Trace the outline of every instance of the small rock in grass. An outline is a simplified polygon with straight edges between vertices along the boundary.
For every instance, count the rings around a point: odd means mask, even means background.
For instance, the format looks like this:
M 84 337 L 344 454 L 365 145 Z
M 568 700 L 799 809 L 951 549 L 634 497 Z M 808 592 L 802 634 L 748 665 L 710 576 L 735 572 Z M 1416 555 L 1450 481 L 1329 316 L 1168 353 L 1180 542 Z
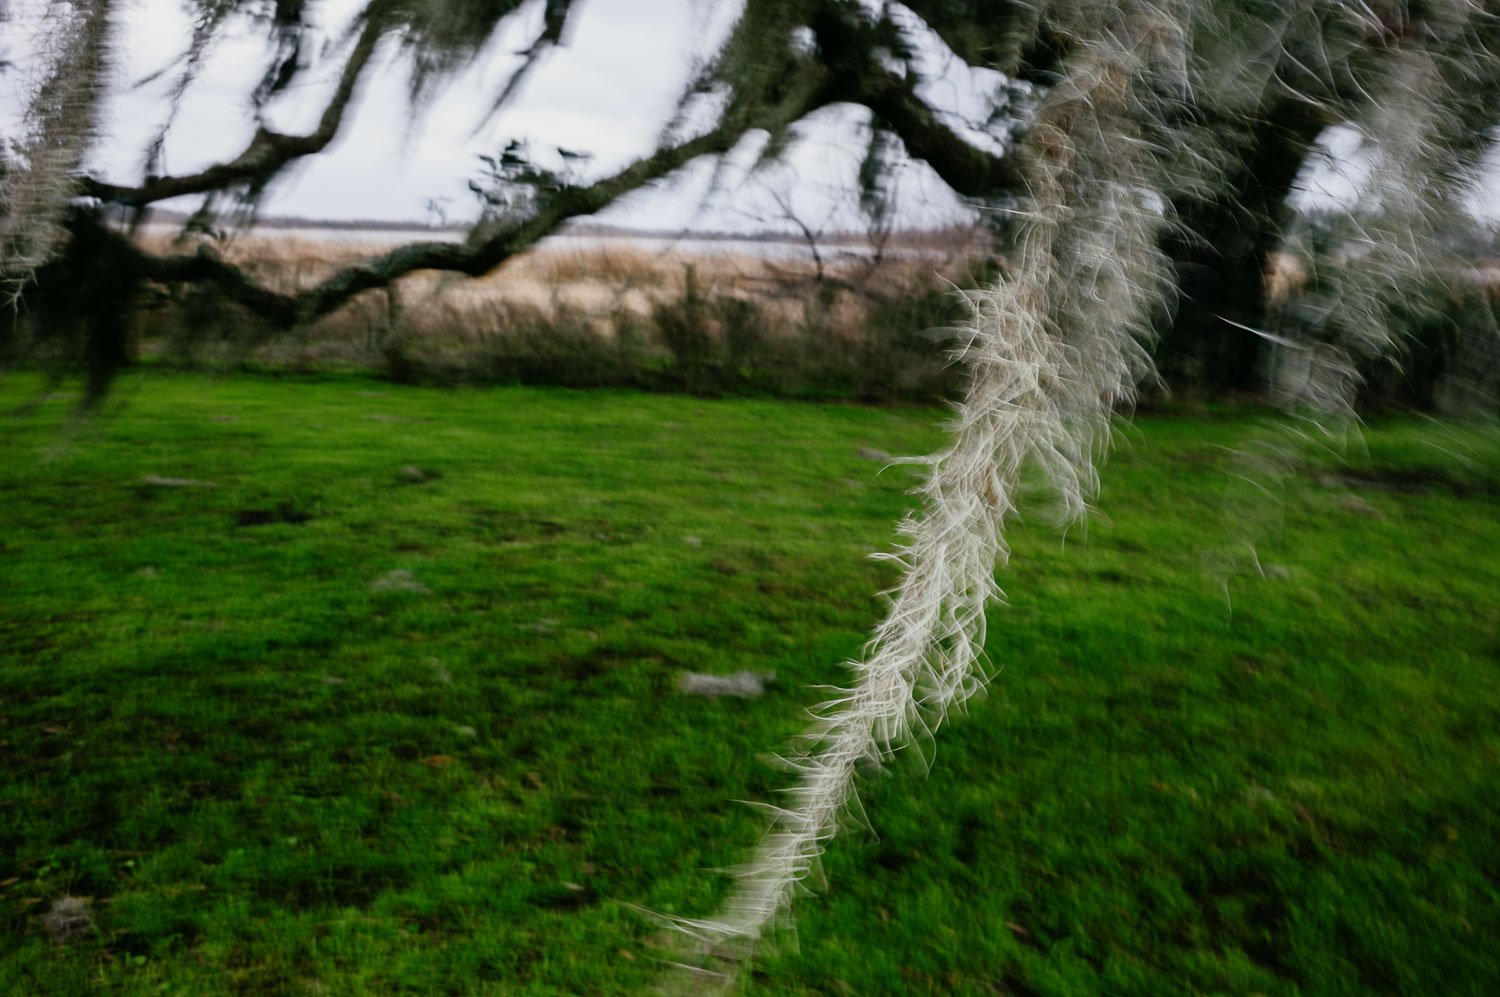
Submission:
M 1376 508 L 1360 496 L 1350 492 L 1337 494 L 1334 499 L 1335 504 L 1345 511 L 1359 515 L 1374 518 L 1384 518 L 1383 514 Z
M 701 547 L 703 543 L 702 539 L 696 536 L 689 535 L 683 537 L 683 542 L 692 547 Z
M 379 592 L 405 592 L 417 594 L 431 594 L 431 590 L 416 580 L 411 571 L 404 569 L 395 569 L 381 576 L 371 583 L 371 590 Z
M 775 681 L 775 672 L 762 672 L 739 671 L 725 675 L 715 675 L 699 673 L 683 673 L 678 680 L 678 690 L 684 693 L 714 698 L 729 696 L 744 698 L 760 697 L 765 692 L 765 686 Z
M 216 487 L 214 482 L 187 478 L 170 477 L 155 475 L 146 475 L 143 479 L 143 484 L 150 487 L 163 488 L 211 488 Z
M 441 474 L 435 471 L 427 470 L 414 465 L 405 465 L 397 471 L 397 478 L 401 483 L 412 484 L 421 484 L 440 478 Z
M 47 912 L 40 916 L 41 924 L 56 944 L 65 945 L 83 938 L 93 930 L 92 898 L 65 896 L 54 901 Z

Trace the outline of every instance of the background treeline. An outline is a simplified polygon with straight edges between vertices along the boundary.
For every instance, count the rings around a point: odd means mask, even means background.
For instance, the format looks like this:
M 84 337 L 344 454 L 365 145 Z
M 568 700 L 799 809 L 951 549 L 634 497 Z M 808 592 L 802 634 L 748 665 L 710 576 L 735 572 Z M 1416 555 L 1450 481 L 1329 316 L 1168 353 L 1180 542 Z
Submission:
M 118 311 L 118 272 L 106 258 L 74 253 L 51 264 L 25 301 L 7 308 L 0 339 L 4 362 L 51 368 L 144 362 L 193 368 L 367 372 L 402 383 L 559 385 L 873 401 L 931 401 L 959 390 L 963 371 L 951 362 L 952 328 L 964 314 L 963 292 L 1005 265 L 1005 257 L 975 233 L 956 230 L 858 250 L 836 242 L 756 251 L 750 239 L 717 253 L 690 242 L 644 242 L 598 235 L 547 242 L 478 281 L 425 270 L 358 297 L 333 313 L 286 334 L 226 298 L 217 285 L 143 283 L 126 291 L 134 307 Z M 1445 410 L 1493 407 L 1500 362 L 1500 228 L 1478 224 L 1444 234 L 1447 280 L 1409 298 L 1403 320 L 1410 330 L 1406 355 L 1364 370 L 1364 403 Z M 1221 336 L 1234 349 L 1207 342 L 1190 351 L 1168 337 L 1156 357 L 1168 390 L 1177 396 L 1253 395 L 1264 385 L 1273 341 L 1315 342 L 1344 264 L 1365 247 L 1357 217 L 1335 211 L 1300 214 L 1266 268 L 1264 294 L 1270 306 L 1258 349 L 1245 351 L 1246 329 L 1228 322 L 1200 328 L 1199 336 Z M 198 235 L 185 239 L 198 253 L 230 261 L 267 286 L 295 294 L 371 250 L 360 241 L 317 240 L 272 229 L 238 236 Z M 183 248 L 184 237 L 154 227 L 137 240 L 152 249 Z

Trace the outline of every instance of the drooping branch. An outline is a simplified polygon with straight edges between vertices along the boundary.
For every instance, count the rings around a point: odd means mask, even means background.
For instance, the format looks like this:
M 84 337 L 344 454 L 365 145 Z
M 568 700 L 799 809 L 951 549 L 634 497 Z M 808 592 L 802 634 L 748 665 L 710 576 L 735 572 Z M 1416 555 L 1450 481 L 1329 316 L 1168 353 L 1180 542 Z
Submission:
M 163 177 L 149 177 L 139 186 L 113 185 L 88 177 L 82 182 L 83 192 L 104 202 L 137 208 L 175 197 L 216 192 L 240 185 L 262 186 L 294 160 L 322 152 L 334 139 L 341 127 L 359 81 L 371 61 L 383 30 L 376 21 L 366 21 L 340 76 L 338 83 L 314 130 L 304 135 L 291 135 L 262 126 L 241 153 L 232 160 L 214 165 L 194 174 Z
M 874 112 L 875 126 L 899 137 L 910 155 L 926 162 L 958 195 L 985 200 L 1017 191 L 1020 178 L 1011 160 L 974 145 L 950 127 L 917 93 L 918 79 L 891 66 L 892 53 L 902 47 L 896 26 L 882 18 L 874 18 L 846 0 L 813 0 L 801 5 L 768 0 L 750 0 L 732 37 L 700 75 L 684 99 L 724 89 L 732 96 L 721 118 L 724 125 L 742 132 L 761 127 L 771 134 L 766 155 L 775 155 L 792 124 L 813 111 L 837 103 L 859 103 Z M 811 45 L 804 49 L 790 41 L 797 32 L 810 32 Z
M 450 242 L 414 242 L 342 269 L 320 283 L 292 295 L 261 286 L 238 267 L 210 252 L 157 256 L 133 246 L 129 251 L 141 274 L 149 280 L 210 284 L 276 328 L 290 328 L 329 314 L 362 292 L 382 288 L 417 270 L 439 270 L 480 277 L 536 243 L 571 218 L 597 213 L 621 196 L 664 178 L 698 156 L 728 153 L 747 130 L 760 127 L 775 133 L 823 106 L 849 100 L 865 103 L 905 142 L 910 153 L 926 160 L 957 192 L 982 198 L 1015 184 L 1011 163 L 965 142 L 925 106 L 908 82 L 875 60 L 859 28 L 834 4 L 814 22 L 825 53 L 846 53 L 813 70 L 805 85 L 779 87 L 766 78 L 764 92 L 745 94 L 714 131 L 664 147 L 614 175 L 585 186 L 565 186 L 542 201 L 534 215 L 465 244 Z M 173 196 L 219 189 L 234 182 L 255 182 L 267 179 L 294 157 L 314 153 L 333 138 L 356 83 L 377 43 L 380 31 L 368 23 L 318 130 L 307 136 L 285 136 L 263 130 L 247 151 L 232 161 L 191 177 L 155 179 L 139 188 L 114 188 L 94 183 L 89 192 L 109 202 L 139 206 Z M 861 60 L 857 73 L 852 70 L 851 58 Z
M 563 188 L 543 203 L 532 217 L 497 231 L 475 243 L 417 242 L 404 245 L 379 257 L 341 269 L 322 282 L 295 294 L 280 293 L 255 282 L 244 270 L 206 248 L 191 254 L 156 255 L 138 247 L 124 233 L 108 232 L 124 261 L 143 278 L 166 283 L 192 283 L 212 286 L 274 327 L 285 329 L 327 315 L 362 292 L 387 286 L 406 275 L 421 270 L 439 270 L 481 276 L 538 242 L 571 218 L 595 213 L 622 196 L 662 178 L 699 156 L 726 153 L 738 138 L 738 132 L 722 129 L 659 151 L 613 175 L 586 186 Z M 102 223 L 90 213 L 78 212 L 69 220 L 75 230 L 100 228 Z
M 1040 5 L 1014 0 L 905 0 L 905 5 L 915 13 L 961 58 L 972 65 L 981 65 L 1010 72 L 1021 62 L 1021 47 L 1037 38 L 1037 29 L 1041 16 Z
M 275 327 L 290 328 L 296 325 L 299 312 L 298 297 L 271 290 L 257 283 L 241 268 L 225 260 L 206 247 L 196 253 L 159 256 L 142 251 L 124 235 L 116 233 L 117 240 L 134 251 L 128 258 L 141 277 L 162 283 L 188 283 L 212 286 L 227 299 L 246 308 Z
M 1015 183 L 1010 163 L 970 144 L 946 126 L 916 95 L 912 83 L 882 64 L 872 52 L 872 26 L 855 18 L 839 3 L 823 3 L 813 21 L 824 63 L 806 67 L 807 79 L 791 86 L 785 73 L 763 75 L 742 92 L 716 129 L 688 140 L 672 143 L 616 174 L 586 186 L 564 187 L 542 201 L 534 215 L 467 243 L 417 242 L 403 245 L 379 257 L 345 267 L 317 285 L 290 295 L 261 285 L 240 268 L 207 249 L 191 254 L 155 255 L 133 245 L 119 250 L 143 278 L 162 282 L 209 284 L 273 326 L 286 329 L 328 314 L 362 292 L 384 287 L 417 270 L 441 270 L 479 277 L 558 229 L 569 218 L 595 213 L 623 195 L 661 179 L 699 156 L 727 153 L 748 129 L 764 128 L 776 134 L 813 111 L 844 100 L 870 105 L 880 123 L 902 139 L 911 154 L 926 160 L 958 193 L 983 198 Z M 288 135 L 263 127 L 239 156 L 191 175 L 150 178 L 140 186 L 117 186 L 86 178 L 84 192 L 107 203 L 137 208 L 178 196 L 220 191 L 238 185 L 262 186 L 293 160 L 322 151 L 338 133 L 359 81 L 371 62 L 385 22 L 374 17 L 366 21 L 316 130 L 304 135 Z M 560 1 L 548 6 L 548 17 L 534 52 L 560 42 L 571 5 Z M 81 213 L 71 224 L 90 224 Z
M 518 93 L 521 86 L 553 48 L 561 45 L 573 8 L 573 0 L 547 0 L 542 31 L 528 48 L 521 52 L 524 61 L 511 75 L 489 110 L 486 120 L 492 118 Z
M 846 5 L 835 2 L 821 3 L 811 24 L 822 57 L 828 68 L 828 88 L 822 103 L 849 101 L 863 104 L 873 110 L 877 122 L 899 137 L 912 157 L 925 161 L 956 193 L 982 199 L 1019 188 L 1020 177 L 1013 160 L 973 145 L 950 128 L 916 92 L 914 79 L 896 73 L 881 62 L 881 25 L 869 23 L 851 14 Z
M 101 96 L 108 72 L 109 0 L 94 0 L 69 6 L 58 5 L 48 8 L 57 25 L 35 56 L 45 71 L 27 102 L 19 138 L 13 145 L 19 156 L 13 164 L 0 157 L 0 293 L 13 305 L 38 270 L 64 248 L 63 210 L 76 191 L 74 179 L 94 135 Z
M 304 320 L 326 315 L 361 291 L 382 287 L 411 272 L 427 269 L 457 272 L 480 277 L 547 236 L 571 218 L 594 214 L 624 195 L 663 178 L 700 156 L 727 152 L 740 137 L 735 132 L 719 129 L 702 136 L 661 150 L 615 174 L 586 186 L 564 188 L 542 203 L 537 213 L 519 224 L 499 231 L 474 244 L 429 242 L 408 244 L 373 260 L 347 267 L 298 297 L 299 317 Z
M 1464 225 L 1465 203 L 1483 183 L 1483 157 L 1495 115 L 1492 96 L 1500 82 L 1500 56 L 1495 15 L 1466 0 L 1433 0 L 1421 18 L 1403 22 L 1401 34 L 1390 40 L 1385 78 L 1377 82 L 1359 123 L 1373 141 L 1373 157 L 1361 207 L 1350 215 L 1356 232 L 1345 251 L 1329 254 L 1306 296 L 1322 317 L 1291 337 L 1279 337 L 1272 355 L 1272 396 L 1286 409 L 1310 409 L 1321 417 L 1352 421 L 1363 369 L 1373 361 L 1399 359 L 1410 345 L 1414 329 L 1437 318 L 1423 290 L 1449 286 L 1452 276 L 1439 248 L 1444 234 Z
M 900 138 L 911 156 L 926 162 L 948 186 L 961 195 L 978 198 L 994 196 L 998 192 L 1017 189 L 1021 179 L 1013 159 L 991 153 L 967 141 L 944 124 L 928 105 L 913 92 L 908 82 L 885 72 L 866 80 L 858 99 L 876 113 L 876 119 Z
M 768 127 L 774 132 L 817 109 L 840 101 L 861 102 L 873 110 L 879 123 L 901 138 L 910 154 L 925 161 L 959 194 L 983 198 L 1016 185 L 1012 163 L 969 143 L 945 125 L 915 93 L 912 83 L 880 64 L 873 54 L 870 25 L 857 22 L 842 5 L 824 3 L 813 22 L 827 65 L 819 68 L 815 85 L 787 90 L 782 79 L 765 78 L 755 92 L 743 94 L 742 113 L 729 115 L 711 135 L 673 146 L 620 173 L 588 187 L 564 189 L 529 222 L 467 247 L 450 243 L 413 243 L 372 261 L 343 270 L 297 298 L 289 310 L 286 295 L 268 291 L 242 294 L 234 290 L 250 278 L 230 275 L 234 265 L 219 260 L 209 267 L 192 255 L 192 263 L 142 264 L 157 279 L 215 283 L 280 327 L 326 314 L 360 291 L 381 287 L 416 269 L 439 269 L 479 275 L 534 243 L 568 218 L 594 212 L 637 185 L 659 178 L 698 154 L 726 152 L 747 127 Z M 296 136 L 261 126 L 240 155 L 190 175 L 150 177 L 138 186 L 109 184 L 94 178 L 83 178 L 82 191 L 106 203 L 139 208 L 170 198 L 264 185 L 295 160 L 322 152 L 339 133 L 358 84 L 370 64 L 383 31 L 383 20 L 368 18 L 314 131 Z M 568 2 L 549 3 L 543 31 L 527 55 L 528 63 L 562 39 L 571 7 Z M 526 71 L 524 66 L 507 86 L 502 103 Z
M 884 617 L 852 668 L 851 685 L 814 711 L 815 720 L 785 764 L 797 779 L 784 806 L 770 808 L 770 825 L 718 915 L 708 920 L 669 919 L 691 939 L 689 957 L 731 982 L 743 957 L 789 910 L 799 886 L 814 873 L 824 847 L 851 814 L 857 772 L 930 733 L 982 686 L 987 607 L 1001 595 L 994 573 L 1010 556 L 1003 533 L 1017 511 L 1024 474 L 1034 467 L 1053 490 L 1064 519 L 1081 517 L 1096 489 L 1096 461 L 1106 447 L 1113 410 L 1133 399 L 1135 384 L 1152 373 L 1147 351 L 1154 318 L 1169 296 L 1169 271 L 1158 247 L 1164 218 L 1141 193 L 1164 188 L 1163 122 L 1192 87 L 1182 70 L 1182 37 L 1170 30 L 1170 14 L 1144 4 L 1125 4 L 1103 25 L 1080 20 L 1080 28 L 1095 32 L 1042 104 L 1028 142 L 1029 218 L 1012 273 L 971 297 L 975 310 L 957 357 L 970 368 L 970 382 L 951 424 L 951 444 L 928 459 L 921 507 L 901 524 L 904 543 L 885 557 L 903 570 Z

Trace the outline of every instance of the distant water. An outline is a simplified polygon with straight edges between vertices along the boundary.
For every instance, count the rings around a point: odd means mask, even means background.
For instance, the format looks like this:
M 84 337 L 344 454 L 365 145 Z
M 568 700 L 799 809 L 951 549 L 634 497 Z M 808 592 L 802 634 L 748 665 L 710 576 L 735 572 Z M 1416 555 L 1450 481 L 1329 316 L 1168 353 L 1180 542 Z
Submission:
M 757 239 L 726 237 L 674 236 L 651 233 L 572 233 L 553 235 L 540 243 L 543 248 L 582 251 L 617 248 L 676 255 L 735 255 L 790 260 L 810 260 L 814 254 L 806 240 Z M 372 255 L 411 242 L 462 242 L 468 233 L 451 229 L 420 229 L 340 228 L 317 226 L 276 225 L 253 228 L 247 232 L 256 238 L 272 241 L 283 239 L 367 249 Z M 817 252 L 826 261 L 876 255 L 876 248 L 867 244 L 836 242 L 818 243 Z M 886 246 L 884 255 L 896 257 L 919 257 L 948 255 L 941 249 Z M 168 223 L 148 223 L 143 227 L 153 235 L 171 235 L 179 229 Z

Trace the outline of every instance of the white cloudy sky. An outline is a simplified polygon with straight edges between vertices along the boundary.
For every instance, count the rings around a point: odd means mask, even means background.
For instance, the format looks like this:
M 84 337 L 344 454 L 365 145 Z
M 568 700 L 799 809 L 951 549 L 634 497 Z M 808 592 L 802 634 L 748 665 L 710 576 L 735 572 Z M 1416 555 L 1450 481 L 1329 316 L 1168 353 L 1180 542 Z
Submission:
M 501 114 L 487 113 L 541 25 L 542 0 L 532 0 L 498 29 L 472 64 L 439 88 L 431 103 L 413 112 L 408 99 L 409 67 L 391 38 L 385 41 L 338 139 L 324 154 L 301 162 L 271 189 L 262 211 L 313 218 L 428 220 L 428 202 L 439 200 L 454 220 L 471 216 L 478 208 L 466 185 L 479 171 L 478 155 L 499 152 L 511 138 L 526 138 L 543 166 L 559 163 L 556 146 L 593 153 L 589 174 L 606 175 L 652 150 L 697 65 L 717 49 L 741 8 L 741 0 L 584 0 L 565 47 L 551 53 Z M 611 209 L 611 222 L 655 229 L 753 230 L 789 226 L 788 211 L 816 232 L 858 229 L 863 224 L 853 183 L 868 136 L 869 112 L 843 104 L 822 110 L 796 128 L 797 139 L 781 161 L 753 171 L 767 136 L 750 133 L 724 164 L 694 163 L 668 191 L 644 192 Z M 146 148 L 167 118 L 167 95 L 180 70 L 192 26 L 181 0 L 123 0 L 116 18 L 115 85 L 90 167 L 110 181 L 139 181 Z M 215 44 L 166 133 L 165 172 L 183 175 L 241 151 L 256 126 L 247 96 L 262 74 L 270 44 L 265 25 L 243 18 L 232 23 Z M 311 68 L 298 88 L 268 108 L 268 124 L 282 131 L 306 131 L 313 127 L 351 46 L 347 25 L 364 0 L 320 0 L 311 15 L 320 30 Z M 1004 82 L 997 74 L 971 70 L 942 50 L 928 56 L 932 93 L 977 141 L 996 142 L 963 119 Z M 923 162 L 905 160 L 895 175 L 903 222 L 937 227 L 972 215 Z M 5 57 L 19 64 L 0 78 L 0 132 L 13 135 L 30 73 L 26 58 L 39 0 L 13 0 Z
M 565 48 L 552 52 L 508 108 L 490 117 L 488 110 L 541 24 L 542 0 L 532 0 L 500 26 L 476 59 L 413 114 L 408 99 L 409 70 L 392 38 L 386 40 L 339 137 L 326 153 L 300 163 L 273 187 L 263 205 L 265 213 L 336 219 L 429 220 L 429 202 L 438 201 L 455 221 L 478 209 L 465 184 L 478 173 L 478 154 L 498 152 L 512 138 L 527 138 L 542 164 L 557 146 L 593 153 L 590 175 L 610 173 L 652 149 L 696 65 L 717 50 L 743 0 L 584 0 Z M 750 133 L 719 170 L 710 162 L 696 163 L 668 187 L 632 196 L 608 212 L 610 222 L 654 229 L 750 230 L 793 227 L 788 212 L 814 231 L 858 230 L 863 225 L 853 181 L 868 138 L 869 112 L 853 105 L 834 105 L 801 122 L 789 152 L 777 163 L 753 170 L 767 136 Z M 192 23 L 181 0 L 119 0 L 116 5 L 114 87 L 90 168 L 115 182 L 139 181 L 146 146 L 167 120 L 167 94 L 179 74 Z M 213 47 L 166 134 L 165 165 L 170 174 L 191 172 L 240 152 L 256 126 L 248 96 L 264 69 L 270 44 L 266 25 L 243 19 L 232 22 Z M 1003 77 L 964 66 L 904 8 L 894 9 L 918 46 L 921 90 L 951 124 L 977 144 L 1002 149 L 1007 136 L 984 123 L 984 110 Z M 303 83 L 268 109 L 268 124 L 282 131 L 311 129 L 351 47 L 347 27 L 364 0 L 314 0 L 310 14 L 320 30 Z M 15 134 L 23 95 L 34 74 L 27 61 L 46 0 L 9 0 L 11 22 L 0 26 L 0 57 L 16 64 L 0 76 L 0 134 Z M 934 228 L 971 215 L 925 164 L 906 159 L 896 173 L 900 223 Z M 1363 166 L 1357 133 L 1346 130 L 1329 135 L 1329 158 L 1307 181 L 1301 204 L 1355 199 Z M 1499 181 L 1490 184 L 1481 213 L 1500 219 Z

